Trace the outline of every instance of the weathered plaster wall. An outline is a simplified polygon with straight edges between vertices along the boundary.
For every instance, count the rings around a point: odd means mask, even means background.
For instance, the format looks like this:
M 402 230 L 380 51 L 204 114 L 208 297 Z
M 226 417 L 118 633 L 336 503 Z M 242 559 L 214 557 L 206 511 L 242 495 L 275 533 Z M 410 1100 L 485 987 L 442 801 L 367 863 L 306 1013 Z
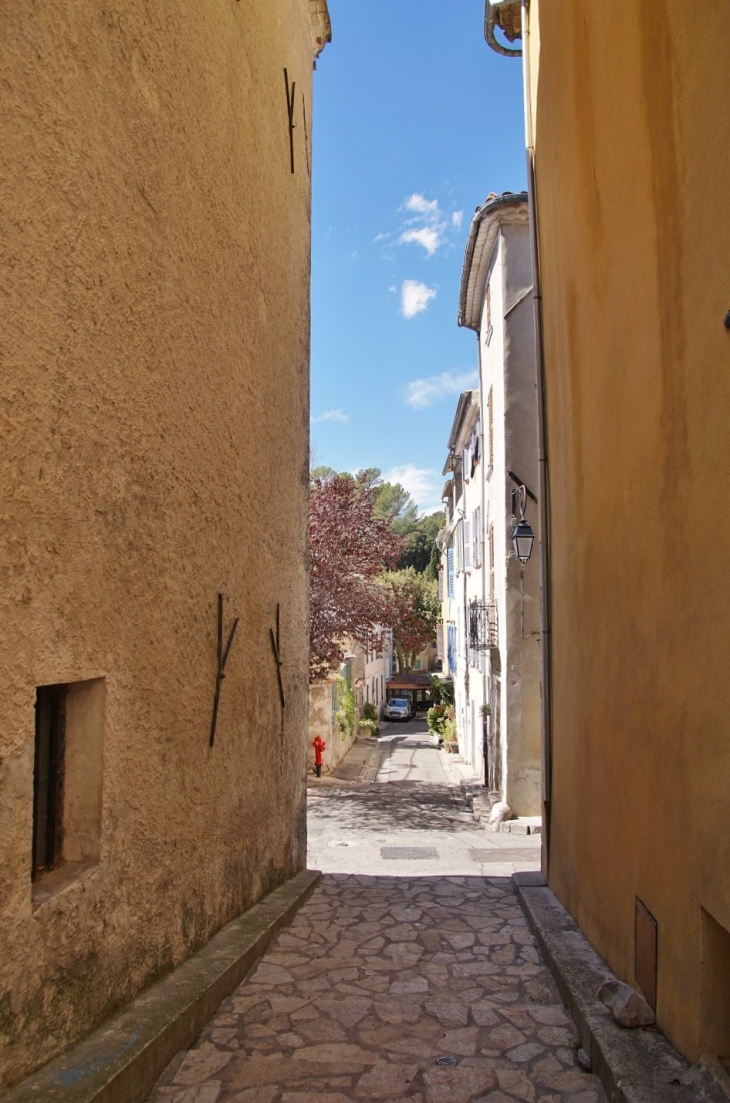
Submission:
M 313 740 L 318 735 L 325 740 L 326 747 L 323 753 L 323 774 L 330 774 L 349 751 L 355 739 L 355 729 L 343 733 L 336 718 L 335 699 L 335 684 L 333 680 L 316 682 L 309 687 L 309 709 L 307 767 L 308 772 L 314 772 L 314 755 Z
M 730 7 L 720 3 L 705 4 L 699 33 L 694 10 L 678 0 L 662 0 L 649 11 L 637 5 L 613 5 L 533 3 L 534 50 L 537 195 L 540 215 L 552 520 L 554 681 L 554 757 L 550 883 L 598 949 L 625 980 L 634 982 L 634 906 L 638 895 L 658 921 L 658 1022 L 689 1057 L 720 1044 L 702 1032 L 720 1009 L 712 1004 L 712 974 L 727 969 L 727 957 L 702 940 L 702 909 L 730 932 L 730 744 L 728 740 L 730 631 L 730 528 L 722 497 L 730 482 L 730 337 L 722 323 L 730 304 L 730 255 L 728 109 L 730 102 Z
M 312 47 L 305 0 L 213 0 L 197 5 L 180 0 L 14 2 L 0 6 L 0 80 L 3 119 L 0 266 L 4 318 L 0 340 L 0 420 L 3 436 L 0 652 L 2 683 L 0 750 L 0 1087 L 51 1057 L 305 863 L 305 788 L 307 689 L 306 509 L 308 452 L 309 228 Z M 104 678 L 103 775 L 98 865 L 33 909 L 30 876 L 35 686 Z M 215 747 L 208 746 L 216 657 L 216 594 L 226 592 L 226 625 L 241 617 L 223 688 Z M 279 604 L 286 707 L 283 729 L 268 631 Z M 295 174 L 291 174 L 284 67 L 296 84 Z
M 538 481 L 536 435 L 537 418 L 534 334 L 531 296 L 532 276 L 526 203 L 518 216 L 513 210 L 499 228 L 488 275 L 492 324 L 490 331 L 484 311 L 480 335 L 481 379 L 485 441 L 484 470 L 486 561 L 489 557 L 488 536 L 490 524 L 494 526 L 495 568 L 495 593 L 498 609 L 499 655 L 490 652 L 487 696 L 491 712 L 488 722 L 488 735 L 496 762 L 499 799 L 506 801 L 517 816 L 540 815 L 540 656 L 536 638 L 523 639 L 520 569 L 512 548 L 511 491 L 515 485 L 507 471 L 515 471 L 535 493 Z M 524 568 L 525 632 L 533 631 L 539 624 L 539 576 L 536 545 L 533 560 Z M 493 467 L 489 468 L 488 400 L 491 389 L 493 405 Z M 528 504 L 527 516 L 539 541 L 539 528 L 535 506 Z
M 517 816 L 541 816 L 541 751 L 539 605 L 539 552 L 540 532 L 538 508 L 529 497 L 525 514 L 536 536 L 533 554 L 521 573 L 512 545 L 511 491 L 516 486 L 507 471 L 514 471 L 534 494 L 539 493 L 537 451 L 537 412 L 534 329 L 532 295 L 532 269 L 527 220 L 502 226 L 501 233 L 504 327 L 504 365 L 503 382 L 504 424 L 499 476 L 506 495 L 502 505 L 504 558 L 501 570 L 505 608 L 505 668 L 502 675 L 505 716 L 503 730 L 504 798 Z

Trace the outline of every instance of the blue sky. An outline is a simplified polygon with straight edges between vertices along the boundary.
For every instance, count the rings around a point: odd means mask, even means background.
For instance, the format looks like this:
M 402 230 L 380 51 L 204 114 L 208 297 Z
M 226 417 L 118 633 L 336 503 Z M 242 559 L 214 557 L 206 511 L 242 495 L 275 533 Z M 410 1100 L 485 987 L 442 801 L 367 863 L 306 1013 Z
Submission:
M 488 193 L 525 188 L 524 134 L 520 62 L 493 54 L 483 40 L 483 0 L 328 0 L 334 38 L 319 59 L 314 84 L 312 351 L 312 441 L 314 461 L 343 471 L 378 466 L 389 480 L 403 482 L 423 510 L 439 509 L 446 444 L 459 393 L 476 382 L 476 335 L 456 325 L 461 266 L 471 217 Z

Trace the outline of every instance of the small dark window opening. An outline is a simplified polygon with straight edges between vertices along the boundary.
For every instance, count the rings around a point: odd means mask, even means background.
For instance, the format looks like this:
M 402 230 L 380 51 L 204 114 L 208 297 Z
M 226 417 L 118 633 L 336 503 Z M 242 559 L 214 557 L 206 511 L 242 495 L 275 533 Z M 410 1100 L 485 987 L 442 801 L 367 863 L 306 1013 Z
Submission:
M 35 710 L 35 753 L 32 879 L 36 880 L 42 873 L 53 870 L 61 861 L 66 688 L 65 684 L 37 687 Z

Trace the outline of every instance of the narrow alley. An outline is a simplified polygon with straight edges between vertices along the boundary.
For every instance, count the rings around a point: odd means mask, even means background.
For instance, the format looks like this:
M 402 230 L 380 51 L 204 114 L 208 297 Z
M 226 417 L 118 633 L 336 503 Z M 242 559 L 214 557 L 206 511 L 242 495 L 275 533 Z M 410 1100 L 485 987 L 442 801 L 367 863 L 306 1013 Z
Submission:
M 605 1096 L 597 1078 L 581 1070 L 576 1061 L 576 1031 L 537 948 L 508 878 L 512 870 L 536 868 L 540 858 L 533 840 L 483 832 L 458 798 L 459 788 L 443 764 L 445 756 L 429 742 L 421 723 L 390 729 L 371 762 L 358 763 L 363 780 L 335 780 L 310 790 L 310 867 L 325 871 L 313 894 L 231 998 L 226 999 L 194 1045 L 171 1061 L 148 1103 L 332 1103 L 366 1099 L 453 1103 L 490 1099 L 491 1103 L 603 1103 Z

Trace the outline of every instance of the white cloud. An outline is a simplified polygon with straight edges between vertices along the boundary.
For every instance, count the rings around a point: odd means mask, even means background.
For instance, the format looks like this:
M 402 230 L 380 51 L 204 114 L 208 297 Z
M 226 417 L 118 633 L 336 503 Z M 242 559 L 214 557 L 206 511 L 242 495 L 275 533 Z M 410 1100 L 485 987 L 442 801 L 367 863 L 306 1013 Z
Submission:
M 456 395 L 475 386 L 478 381 L 478 374 L 476 370 L 452 370 L 433 376 L 412 381 L 407 384 L 405 390 L 405 399 L 408 404 L 415 409 L 422 409 L 435 404 L 447 397 Z
M 338 409 L 327 410 L 315 417 L 311 418 L 312 422 L 324 422 L 331 421 L 343 424 L 349 423 L 350 415 L 344 411 L 338 408 Z
M 421 193 L 414 193 L 407 198 L 404 205 L 405 209 L 423 214 L 438 214 L 439 206 L 437 200 L 427 200 Z
M 400 225 L 394 232 L 379 232 L 372 238 L 372 242 L 381 244 L 383 258 L 390 260 L 394 259 L 394 246 L 411 244 L 421 246 L 424 250 L 428 260 L 445 246 L 450 246 L 454 237 L 460 229 L 463 218 L 463 211 L 446 212 L 442 210 L 437 199 L 429 199 L 421 193 L 415 192 L 406 198 L 397 213 Z
M 383 473 L 383 480 L 392 483 L 400 483 L 408 492 L 416 503 L 422 513 L 429 513 L 444 509 L 439 497 L 443 482 L 436 470 L 419 468 L 412 464 L 407 464 L 400 466 L 396 466 Z
M 403 281 L 401 288 L 401 313 L 407 320 L 428 309 L 429 301 L 436 297 L 437 291 L 418 281 L 409 279 Z
M 440 228 L 432 226 L 404 231 L 399 238 L 399 243 L 416 243 L 422 245 L 429 256 L 433 255 L 442 243 L 443 235 Z
M 448 214 L 441 209 L 437 199 L 427 199 L 422 193 L 412 193 L 405 201 L 400 210 L 401 216 L 401 230 L 396 240 L 398 244 L 414 244 L 422 246 L 429 258 L 445 245 L 449 244 L 451 236 L 459 230 L 464 212 L 455 212 Z

